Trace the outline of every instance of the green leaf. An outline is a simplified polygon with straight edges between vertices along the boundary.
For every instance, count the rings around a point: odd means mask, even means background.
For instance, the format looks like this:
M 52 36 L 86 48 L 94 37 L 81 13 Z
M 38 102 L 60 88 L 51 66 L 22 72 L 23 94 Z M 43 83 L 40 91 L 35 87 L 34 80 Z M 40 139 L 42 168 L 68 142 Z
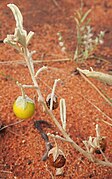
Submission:
M 89 14 L 91 11 L 91 9 L 89 9 L 83 16 L 81 20 L 81 24 L 82 23 L 84 22 L 86 18 Z

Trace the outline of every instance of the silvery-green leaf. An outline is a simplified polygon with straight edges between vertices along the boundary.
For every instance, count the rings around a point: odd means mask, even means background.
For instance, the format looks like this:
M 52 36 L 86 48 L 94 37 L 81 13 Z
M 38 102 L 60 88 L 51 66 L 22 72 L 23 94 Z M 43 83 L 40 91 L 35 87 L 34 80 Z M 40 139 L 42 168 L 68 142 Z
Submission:
M 63 129 L 66 130 L 66 106 L 65 99 L 60 99 L 60 116 L 62 124 Z
M 95 147 L 93 148 L 98 147 L 98 142 L 99 144 L 98 139 L 96 136 L 93 141 L 93 146 Z
M 22 31 L 23 27 L 23 18 L 21 13 L 18 7 L 14 4 L 8 4 L 7 6 L 11 9 L 14 15 L 14 17 L 16 21 L 16 27 L 21 29 Z
M 94 142 L 92 141 L 95 141 L 95 137 L 94 140 L 90 135 L 88 142 L 89 145 L 94 148 L 95 146 L 94 147 Z
M 21 13 L 19 9 L 16 5 L 12 4 L 8 4 L 7 6 L 12 10 L 14 17 L 16 21 L 16 26 L 14 35 L 11 35 L 7 36 L 7 38 L 3 41 L 6 43 L 10 43 L 8 44 L 15 46 L 13 45 L 17 46 L 18 44 L 18 49 L 20 49 L 19 45 L 20 47 L 20 45 L 22 46 L 26 46 L 26 38 L 27 34 L 26 30 L 23 29 L 23 18 Z M 17 47 L 16 48 L 17 50 Z
M 26 44 L 28 47 L 28 45 L 34 34 L 34 32 L 30 31 L 27 36 L 26 39 Z
M 6 35 L 8 36 L 4 39 L 4 43 L 7 43 L 14 46 L 18 46 L 18 50 L 19 48 L 19 47 L 18 43 L 22 45 L 22 46 L 26 46 L 26 39 L 25 34 L 26 36 L 26 31 L 23 30 L 22 34 L 20 30 L 21 29 L 15 28 L 15 32 L 14 35 Z
M 26 31 L 24 29 L 21 33 L 20 29 L 17 28 L 15 29 L 16 33 L 16 38 L 18 39 L 17 42 L 23 46 L 26 46 Z
M 14 35 L 6 35 L 8 36 L 4 39 L 4 43 L 10 44 L 10 45 L 19 51 L 20 51 L 20 47 L 18 46 L 16 42 L 18 40 L 16 40 Z

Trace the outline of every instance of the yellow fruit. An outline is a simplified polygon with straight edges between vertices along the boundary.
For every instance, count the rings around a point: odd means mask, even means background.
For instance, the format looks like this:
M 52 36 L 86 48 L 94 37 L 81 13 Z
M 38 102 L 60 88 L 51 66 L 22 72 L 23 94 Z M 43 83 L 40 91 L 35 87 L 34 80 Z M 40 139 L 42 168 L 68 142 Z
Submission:
M 34 115 L 35 108 L 34 101 L 27 96 L 26 95 L 24 99 L 22 96 L 19 96 L 16 100 L 13 105 L 13 111 L 16 116 L 21 119 L 27 119 L 31 117 L 32 117 L 33 113 Z

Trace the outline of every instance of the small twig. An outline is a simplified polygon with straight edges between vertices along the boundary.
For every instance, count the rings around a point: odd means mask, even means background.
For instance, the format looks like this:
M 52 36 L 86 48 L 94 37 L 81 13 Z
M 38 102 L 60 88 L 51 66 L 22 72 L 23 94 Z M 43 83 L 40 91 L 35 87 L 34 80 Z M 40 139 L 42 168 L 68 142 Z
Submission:
M 80 93 L 80 95 L 85 99 L 93 106 L 101 113 L 107 118 L 112 121 L 112 118 L 111 118 L 107 115 L 99 108 L 88 99 L 82 95 Z M 112 124 L 107 122 L 108 121 L 102 120 L 104 119 L 100 119 L 104 122 L 105 121 L 105 123 L 106 123 L 111 126 L 112 126 Z
M 52 0 L 56 7 L 58 7 L 60 10 L 61 8 L 57 2 L 56 0 Z
M 8 173 L 12 174 L 12 172 L 10 171 L 0 170 L 1 173 Z
M 0 127 L 0 131 L 11 126 L 17 125 L 18 124 L 24 121 L 24 119 L 20 121 L 18 121 L 16 122 L 5 126 L 1 128 Z
M 46 169 L 49 173 L 50 174 L 52 179 L 55 179 L 54 175 L 52 173 L 48 168 L 48 165 L 46 164 L 45 163 Z
M 99 119 L 102 121 L 106 124 L 111 126 L 112 128 L 112 124 L 102 119 Z
M 109 162 L 104 153 L 100 148 L 100 151 L 105 160 L 105 162 Z
M 54 59 L 48 60 L 33 60 L 33 64 L 41 63 L 45 63 L 56 62 L 60 62 L 71 61 L 71 59 L 69 58 L 60 59 L 62 58 L 58 59 Z M 0 61 L 0 65 L 10 65 L 8 64 L 14 65 L 12 64 L 17 65 L 26 65 L 26 62 L 23 60 L 15 61 L 11 60 L 13 61 L 7 61 L 3 60 L 5 61 Z
M 7 129 L 9 132 L 15 135 L 21 137 L 19 136 L 21 135 L 16 133 L 9 129 Z M 24 136 L 24 134 L 20 134 L 22 135 Z
M 38 70 L 35 75 L 36 78 L 42 71 L 43 71 L 48 69 L 48 67 L 46 66 L 44 66 Z
M 95 59 L 103 61 L 106 63 L 112 63 L 106 59 L 104 59 L 108 57 L 103 57 L 94 55 L 88 58 L 91 59 Z
M 17 81 L 16 84 L 21 88 L 35 88 L 36 90 L 37 86 L 31 85 L 24 85 L 20 83 Z
M 54 138 L 59 139 L 66 142 L 69 142 L 67 139 L 62 137 L 58 135 L 50 134 L 52 133 L 47 133 L 47 135 Z
M 37 86 L 31 85 L 30 85 L 22 85 L 23 88 L 35 88 L 36 90 Z

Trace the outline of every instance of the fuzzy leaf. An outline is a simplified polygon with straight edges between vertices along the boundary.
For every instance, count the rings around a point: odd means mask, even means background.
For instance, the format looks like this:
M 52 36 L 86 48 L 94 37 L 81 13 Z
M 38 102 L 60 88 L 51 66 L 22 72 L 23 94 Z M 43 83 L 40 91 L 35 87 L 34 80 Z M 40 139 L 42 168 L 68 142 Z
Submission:
M 30 31 L 27 36 L 26 39 L 26 44 L 28 47 L 28 45 L 34 34 L 34 32 Z
M 66 130 L 66 106 L 65 99 L 61 99 L 60 102 L 60 115 L 63 129 Z
M 16 5 L 12 4 L 8 4 L 7 6 L 12 10 L 14 17 L 16 21 L 16 27 L 22 30 L 23 28 L 23 18 L 21 13 L 19 9 Z

